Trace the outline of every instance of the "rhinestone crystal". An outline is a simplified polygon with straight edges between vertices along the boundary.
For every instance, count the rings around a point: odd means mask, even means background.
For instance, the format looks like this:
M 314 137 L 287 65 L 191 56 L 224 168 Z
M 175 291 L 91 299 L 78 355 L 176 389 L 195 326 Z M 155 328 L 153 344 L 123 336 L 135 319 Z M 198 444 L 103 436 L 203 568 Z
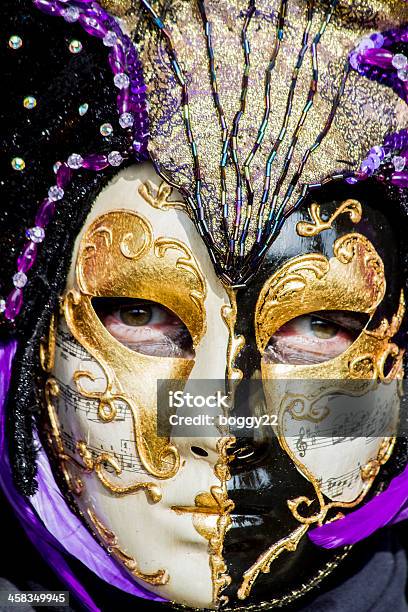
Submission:
M 120 115 L 119 119 L 119 123 L 121 127 L 125 129 L 126 128 L 132 127 L 134 122 L 134 118 L 132 114 L 128 112 L 125 112 Z
M 69 7 L 65 9 L 63 9 L 62 15 L 66 22 L 70 23 L 74 23 L 75 22 L 79 19 L 80 13 L 79 9 L 76 7 Z
M 26 274 L 21 271 L 14 274 L 13 279 L 13 283 L 16 288 L 22 288 L 26 285 L 27 281 L 28 280 Z
M 19 171 L 20 171 L 24 170 L 25 166 L 25 160 L 19 157 L 16 157 L 12 159 L 11 164 L 13 169 Z
M 81 42 L 79 40 L 73 39 L 69 44 L 69 51 L 74 54 L 77 54 L 81 52 L 83 48 L 83 46 Z
M 117 35 L 111 30 L 106 33 L 103 39 L 103 44 L 108 47 L 110 47 L 114 46 L 117 42 Z
M 109 123 L 105 123 L 100 126 L 100 132 L 102 136 L 106 137 L 111 135 L 113 131 L 113 128 L 111 124 Z
M 405 67 L 405 68 L 398 70 L 397 74 L 399 79 L 404 82 L 407 82 L 408 80 L 408 67 Z
M 26 230 L 26 235 L 28 239 L 37 244 L 43 242 L 43 241 L 45 237 L 45 232 L 43 228 L 38 226 L 33 227 Z
M 125 73 L 117 73 L 114 78 L 114 85 L 120 89 L 124 89 L 128 87 L 129 87 L 130 83 L 129 76 Z
M 14 50 L 16 50 L 22 47 L 23 43 L 23 42 L 20 36 L 16 35 L 12 35 L 14 36 L 11 36 L 8 43 L 10 48 Z
M 31 96 L 26 96 L 23 101 L 23 104 L 25 108 L 30 110 L 34 108 L 37 104 L 37 101 L 35 97 Z
M 81 155 L 74 153 L 68 157 L 67 164 L 71 169 L 76 169 L 74 170 L 81 168 L 84 160 L 83 159 Z
M 120 166 L 123 160 L 123 158 L 121 154 L 117 151 L 112 151 L 108 156 L 108 161 L 111 166 Z
M 349 57 L 349 61 L 351 66 L 354 70 L 358 70 L 359 66 L 359 54 L 356 52 L 352 52 Z
M 373 40 L 372 39 L 368 37 L 363 37 L 358 45 L 357 50 L 361 52 L 367 49 L 370 49 L 375 48 L 375 44 Z
M 370 154 L 367 159 L 371 161 L 374 170 L 378 169 L 381 163 L 380 157 L 375 154 Z
M 392 160 L 394 167 L 397 172 L 401 172 L 405 168 L 406 162 L 405 158 L 401 156 L 394 156 Z
M 398 53 L 393 57 L 392 61 L 392 65 L 398 70 L 403 69 L 407 66 L 408 62 L 408 59 L 404 54 Z
M 6 307 L 6 303 L 4 299 L 0 299 L 0 313 L 3 313 L 5 311 Z
M 383 47 L 385 40 L 383 35 L 379 32 L 376 32 L 372 34 L 371 33 L 370 37 L 374 44 L 375 48 L 379 48 Z
M 56 185 L 55 185 L 50 188 L 48 192 L 48 196 L 49 200 L 53 201 L 57 201 L 62 199 L 64 194 L 64 190 Z
M 85 104 L 80 105 L 78 111 L 80 116 L 84 116 L 87 112 L 89 108 L 89 105 L 87 103 L 83 103 Z
M 382 160 L 383 160 L 385 155 L 383 147 L 377 145 L 373 147 L 372 147 L 369 152 L 370 155 L 375 155 L 379 157 L 381 161 Z
M 62 164 L 62 162 L 58 161 L 53 165 L 53 170 L 55 174 L 57 173 Z

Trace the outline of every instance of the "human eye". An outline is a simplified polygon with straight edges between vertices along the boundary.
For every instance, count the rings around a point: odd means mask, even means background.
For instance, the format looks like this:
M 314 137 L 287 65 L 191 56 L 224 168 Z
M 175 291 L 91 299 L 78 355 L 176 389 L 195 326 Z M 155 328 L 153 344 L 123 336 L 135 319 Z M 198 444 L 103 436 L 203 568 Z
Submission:
M 358 336 L 369 318 L 361 313 L 342 311 L 318 311 L 293 318 L 277 330 L 270 339 L 265 349 L 263 358 L 266 363 L 281 363 L 297 365 L 301 365 L 321 363 L 332 359 L 345 352 Z
M 94 298 L 93 303 L 94 308 L 100 320 L 110 334 L 119 342 L 131 350 L 147 355 L 161 357 L 171 357 L 192 359 L 194 355 L 193 345 L 191 335 L 179 317 L 160 303 L 138 299 L 108 298 Z

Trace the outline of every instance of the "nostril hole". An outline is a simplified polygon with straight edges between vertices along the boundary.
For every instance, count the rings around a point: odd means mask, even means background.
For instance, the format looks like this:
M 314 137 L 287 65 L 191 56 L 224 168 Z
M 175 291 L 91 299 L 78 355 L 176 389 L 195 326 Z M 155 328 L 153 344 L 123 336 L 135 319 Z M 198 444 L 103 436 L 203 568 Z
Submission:
M 195 446 L 191 446 L 191 450 L 194 455 L 197 456 L 204 457 L 208 457 L 208 452 L 201 448 L 202 447 Z

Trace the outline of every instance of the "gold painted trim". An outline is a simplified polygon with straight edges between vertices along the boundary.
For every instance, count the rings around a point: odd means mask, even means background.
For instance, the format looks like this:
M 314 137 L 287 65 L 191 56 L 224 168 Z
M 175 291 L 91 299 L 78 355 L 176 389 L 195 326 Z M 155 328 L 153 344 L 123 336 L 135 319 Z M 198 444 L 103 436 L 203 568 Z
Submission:
M 60 391 L 58 383 L 55 378 L 51 377 L 46 380 L 44 391 L 45 401 L 51 431 L 48 437 L 48 441 L 53 452 L 59 464 L 60 469 L 69 491 L 78 496 L 81 494 L 84 487 L 83 481 L 77 476 L 73 476 L 67 466 L 72 465 L 77 469 L 86 472 L 87 470 L 74 458 L 66 453 L 60 432 L 59 421 L 53 402 L 53 400 L 59 396 Z
M 185 203 L 180 201 L 170 201 L 169 199 L 173 192 L 173 189 L 166 182 L 162 181 L 155 194 L 153 182 L 147 181 L 139 186 L 138 192 L 143 199 L 155 209 L 167 211 L 174 209 L 186 212 L 187 210 Z
M 105 335 L 109 343 L 119 344 L 108 333 L 99 321 L 94 311 L 89 297 L 72 290 L 65 298 L 65 316 L 69 328 L 76 338 L 97 361 L 105 375 L 106 387 L 103 392 L 85 390 L 79 381 L 83 378 L 93 381 L 94 377 L 89 371 L 77 371 L 74 376 L 75 383 L 80 394 L 89 399 L 98 400 L 98 416 L 102 422 L 108 423 L 113 421 L 116 416 L 115 402 L 120 401 L 126 404 L 131 413 L 136 450 L 143 466 L 147 472 L 159 479 L 167 479 L 173 477 L 178 471 L 180 467 L 180 457 L 177 448 L 167 440 L 155 437 L 159 450 L 157 454 L 153 454 L 147 443 L 146 428 L 155 428 L 155 423 L 148 419 L 144 406 L 137 407 L 130 397 L 121 392 L 114 392 L 115 376 L 112 369 L 100 355 L 100 343 L 94 353 L 93 339 L 91 347 L 85 340 L 81 327 L 84 321 L 89 321 L 94 330 L 100 329 L 101 334 Z
M 119 546 L 116 535 L 103 524 L 92 509 L 88 508 L 87 510 L 87 514 L 91 522 L 107 550 L 132 573 L 133 576 L 152 585 L 164 585 L 168 583 L 170 578 L 166 570 L 161 569 L 151 574 L 141 572 L 135 559 L 122 550 Z
M 51 316 L 47 337 L 41 339 L 40 344 L 40 364 L 42 368 L 45 373 L 51 373 L 54 367 L 55 360 L 56 340 L 57 317 L 54 312 Z
M 85 442 L 80 440 L 76 443 L 76 447 L 79 454 L 84 463 L 87 473 L 91 473 L 94 471 L 102 485 L 111 493 L 117 496 L 124 496 L 144 490 L 153 503 L 158 503 L 162 498 L 162 494 L 160 488 L 156 483 L 148 482 L 139 482 L 124 486 L 120 486 L 111 482 L 106 476 L 103 471 L 104 463 L 113 468 L 118 477 L 122 472 L 120 466 L 114 455 L 106 452 L 101 453 L 94 459 Z
M 235 360 L 245 344 L 245 339 L 243 335 L 235 335 L 235 327 L 237 319 L 237 309 L 236 290 L 224 285 L 230 301 L 230 305 L 224 305 L 221 309 L 221 316 L 229 331 L 229 338 L 227 350 L 227 360 L 226 375 L 227 381 L 234 381 L 239 382 L 243 377 L 243 371 L 235 367 Z
M 275 561 L 280 554 L 285 551 L 295 551 L 302 537 L 304 536 L 308 529 L 308 525 L 301 525 L 288 536 L 280 540 L 274 544 L 258 557 L 257 561 L 244 573 L 242 582 L 237 592 L 238 598 L 242 600 L 247 598 L 249 595 L 253 585 L 260 572 L 265 573 L 269 573 L 272 562 Z
M 302 221 L 297 223 L 296 230 L 299 236 L 306 237 L 316 236 L 323 231 L 331 228 L 334 221 L 342 214 L 349 214 L 350 219 L 353 223 L 357 223 L 361 220 L 362 214 L 362 206 L 357 200 L 349 199 L 340 204 L 336 210 L 326 221 L 322 219 L 320 211 L 321 207 L 316 203 L 312 203 L 309 209 L 309 212 L 313 222 Z
M 217 441 L 218 460 L 214 467 L 214 472 L 221 486 L 212 486 L 209 492 L 198 493 L 195 498 L 195 506 L 189 507 L 172 506 L 172 510 L 178 514 L 191 513 L 194 527 L 197 532 L 208 541 L 209 561 L 213 589 L 212 598 L 212 605 L 225 605 L 228 601 L 228 597 L 220 594 L 231 582 L 231 578 L 228 574 L 228 570 L 223 555 L 223 549 L 225 534 L 230 528 L 232 522 L 230 514 L 234 508 L 234 502 L 229 498 L 226 483 L 231 478 L 228 466 L 229 458 L 227 453 L 228 449 L 235 441 L 235 437 L 224 437 Z

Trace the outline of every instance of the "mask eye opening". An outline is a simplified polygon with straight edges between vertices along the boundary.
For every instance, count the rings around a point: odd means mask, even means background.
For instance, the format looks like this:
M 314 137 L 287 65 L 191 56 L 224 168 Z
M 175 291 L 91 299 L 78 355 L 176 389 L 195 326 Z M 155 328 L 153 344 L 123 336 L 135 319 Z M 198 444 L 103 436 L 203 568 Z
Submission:
M 95 313 L 106 330 L 114 339 L 127 348 L 135 352 L 152 357 L 179 358 L 191 360 L 195 358 L 192 336 L 184 323 L 177 315 L 163 304 L 141 298 L 115 297 L 92 297 L 92 306 Z
M 343 353 L 355 342 L 370 320 L 370 316 L 365 313 L 350 311 L 337 311 L 323 310 L 303 314 L 288 321 L 279 328 L 270 338 L 262 357 L 264 362 L 270 364 L 311 365 L 327 362 L 337 357 Z

